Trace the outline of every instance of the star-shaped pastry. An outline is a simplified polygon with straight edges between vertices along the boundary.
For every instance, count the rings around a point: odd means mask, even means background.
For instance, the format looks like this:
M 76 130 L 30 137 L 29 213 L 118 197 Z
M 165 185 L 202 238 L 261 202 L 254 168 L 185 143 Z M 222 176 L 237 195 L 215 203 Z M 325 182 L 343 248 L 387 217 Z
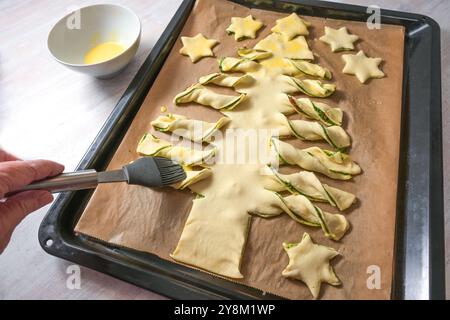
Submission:
M 342 56 L 342 58 L 346 64 L 343 70 L 343 73 L 355 75 L 361 83 L 365 83 L 367 79 L 372 78 L 383 78 L 385 75 L 378 67 L 382 60 L 381 58 L 371 58 L 367 57 L 361 49 L 356 55 L 346 54 Z
M 325 34 L 319 40 L 326 43 L 330 45 L 332 52 L 354 50 L 354 44 L 352 44 L 360 38 L 355 35 L 349 34 L 347 28 L 343 27 L 339 29 L 335 29 L 325 26 Z
M 197 62 L 199 60 L 204 57 L 210 57 L 214 56 L 212 48 L 219 43 L 217 40 L 212 39 L 208 39 L 201 34 L 199 34 L 194 37 L 181 37 L 182 42 L 184 46 L 180 51 L 181 54 L 189 56 L 193 63 Z
M 312 24 L 302 19 L 296 14 L 292 13 L 291 15 L 282 19 L 276 20 L 276 26 L 271 29 L 272 32 L 282 34 L 286 36 L 289 41 L 299 35 L 309 35 L 308 27 Z
M 264 26 L 262 22 L 255 19 L 250 15 L 245 18 L 235 17 L 231 17 L 231 24 L 226 30 L 228 34 L 234 34 L 236 42 L 243 39 L 248 38 L 255 39 L 257 31 Z
M 283 276 L 300 280 L 306 284 L 311 292 L 314 298 L 318 299 L 322 281 L 335 286 L 342 284 L 335 274 L 333 268 L 328 262 L 339 254 L 336 250 L 325 246 L 314 244 L 308 233 L 304 233 L 303 237 L 300 243 L 293 244 L 283 243 L 283 246 L 288 255 L 290 260 L 288 266 L 283 270 L 282 274 Z

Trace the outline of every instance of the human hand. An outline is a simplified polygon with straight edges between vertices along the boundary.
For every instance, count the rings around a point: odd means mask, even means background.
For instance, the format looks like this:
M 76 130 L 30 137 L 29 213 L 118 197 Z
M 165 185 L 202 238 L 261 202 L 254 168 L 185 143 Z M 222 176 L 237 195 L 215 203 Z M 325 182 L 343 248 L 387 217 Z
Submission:
M 52 202 L 53 198 L 52 194 L 47 191 L 31 191 L 21 192 L 5 199 L 6 194 L 14 192 L 27 185 L 33 182 L 57 175 L 63 171 L 64 167 L 57 163 L 46 160 L 42 160 L 22 161 L 0 149 L 0 254 L 3 252 L 9 242 L 13 232 L 16 227 L 27 215 Z

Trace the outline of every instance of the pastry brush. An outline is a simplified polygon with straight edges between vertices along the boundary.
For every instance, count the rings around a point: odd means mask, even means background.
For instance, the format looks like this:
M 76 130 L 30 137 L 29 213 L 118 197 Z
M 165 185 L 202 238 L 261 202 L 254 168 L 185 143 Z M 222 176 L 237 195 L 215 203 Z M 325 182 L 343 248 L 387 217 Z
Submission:
M 182 167 L 178 164 L 169 159 L 157 157 L 143 157 L 125 166 L 120 170 L 100 172 L 93 170 L 88 170 L 62 174 L 54 177 L 31 184 L 14 193 L 31 190 L 47 190 L 53 193 L 90 189 L 96 188 L 99 184 L 119 182 L 126 182 L 131 185 L 138 185 L 152 188 L 156 188 L 169 186 L 186 179 L 186 174 Z

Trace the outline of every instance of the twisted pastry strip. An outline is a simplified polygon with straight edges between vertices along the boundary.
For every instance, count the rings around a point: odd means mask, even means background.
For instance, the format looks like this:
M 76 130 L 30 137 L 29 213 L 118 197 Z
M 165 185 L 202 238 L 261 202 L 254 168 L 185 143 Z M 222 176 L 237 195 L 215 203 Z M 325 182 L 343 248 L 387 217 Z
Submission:
M 243 58 L 253 61 L 261 60 L 269 58 L 273 56 L 274 55 L 270 52 L 263 50 L 253 49 L 243 48 L 239 48 L 237 52 L 240 57 Z
M 336 91 L 336 86 L 333 84 L 322 83 L 322 82 L 318 80 L 304 79 L 300 79 L 293 77 L 284 75 L 280 76 L 280 81 L 282 81 L 286 85 L 285 92 L 288 93 L 295 93 L 300 92 L 312 97 L 325 98 L 330 96 Z
M 337 241 L 341 239 L 349 228 L 349 224 L 346 218 L 340 214 L 333 214 L 323 211 L 318 207 L 313 205 L 305 196 L 299 195 L 292 195 L 284 198 L 280 196 L 280 200 L 284 203 L 289 210 L 285 211 L 291 218 L 300 223 L 307 224 L 314 224 L 320 226 L 327 237 L 333 240 Z
M 332 78 L 332 73 L 328 69 L 317 64 L 312 63 L 304 60 L 296 60 L 287 58 L 283 58 L 292 64 L 293 70 L 286 72 L 291 75 L 297 75 L 301 74 L 303 75 L 317 77 L 322 79 L 331 80 Z M 267 51 L 254 49 L 248 49 L 244 48 L 238 50 L 238 55 L 243 58 L 251 60 L 261 60 L 273 57 L 272 53 Z
M 284 95 L 282 99 L 282 108 L 289 110 L 289 108 L 293 109 L 298 113 L 310 119 L 318 121 L 326 126 L 342 126 L 343 111 L 339 108 L 333 108 L 326 104 L 321 102 L 317 102 L 313 101 L 308 98 L 304 98 L 296 99 L 295 97 L 288 95 Z
M 140 154 L 147 156 L 157 156 L 171 159 L 187 167 L 202 166 L 215 156 L 216 150 L 213 148 L 209 150 L 198 150 L 172 145 L 170 142 L 160 139 L 153 135 L 148 133 L 142 138 L 138 145 L 137 152 Z
M 315 147 L 304 149 L 297 149 L 293 146 L 287 143 L 281 141 L 275 138 L 271 138 L 270 142 L 272 150 L 278 155 L 282 163 L 292 165 L 296 165 L 306 170 L 321 173 L 331 178 L 341 180 L 350 180 L 353 175 L 361 174 L 361 168 L 356 163 L 351 160 L 350 156 L 339 151 L 334 152 Z
M 331 80 L 332 78 L 332 73 L 328 69 L 317 64 L 314 64 L 304 60 L 297 60 L 289 59 L 292 65 L 300 74 L 304 74 L 304 75 L 316 77 L 327 80 Z
M 281 214 L 284 212 L 297 222 L 312 227 L 321 227 L 325 235 L 329 238 L 336 241 L 342 238 L 349 228 L 349 224 L 346 218 L 340 214 L 333 214 L 325 212 L 316 206 L 313 205 L 309 199 L 302 195 L 291 195 L 287 197 L 282 197 L 279 193 L 273 192 L 275 196 L 274 199 L 277 199 L 258 208 L 258 212 L 251 213 L 266 218 L 270 218 Z
M 356 198 L 353 194 L 330 186 L 326 184 L 321 183 L 314 173 L 306 171 L 302 171 L 297 173 L 287 175 L 282 174 L 267 166 L 264 170 L 264 174 L 267 178 L 265 182 L 265 188 L 269 190 L 277 192 L 288 191 L 294 194 L 300 194 L 306 197 L 312 201 L 321 202 L 326 202 L 342 211 L 350 207 L 355 202 Z
M 332 74 L 330 70 L 317 64 L 312 63 L 304 60 L 299 60 L 287 58 L 283 58 L 287 63 L 288 67 L 290 62 L 292 68 L 289 68 L 289 70 L 285 70 L 286 74 L 293 75 L 303 75 L 316 77 L 327 80 L 332 80 Z M 261 60 L 273 57 L 273 53 L 263 50 L 259 49 L 248 49 L 238 49 L 238 55 L 243 58 L 251 60 Z
M 181 115 L 171 114 L 160 116 L 150 124 L 157 130 L 163 132 L 171 132 L 179 136 L 181 136 L 198 143 L 205 142 L 210 142 L 215 133 L 223 126 L 229 123 L 230 119 L 227 117 L 221 117 L 217 122 L 213 123 L 197 120 L 188 119 L 188 118 Z
M 323 140 L 327 141 L 330 145 L 337 149 L 343 149 L 351 145 L 351 139 L 343 128 L 339 126 L 330 126 L 328 127 L 324 126 L 318 122 L 307 121 L 303 120 L 287 120 L 292 133 L 298 138 L 304 140 L 312 141 Z
M 172 186 L 175 189 L 179 190 L 183 190 L 194 184 L 211 176 L 212 172 L 210 168 L 201 168 L 200 170 L 196 170 L 193 168 L 184 166 L 183 168 L 186 173 L 186 179 Z
M 219 86 L 235 88 L 239 85 L 243 85 L 246 86 L 254 82 L 254 78 L 248 74 L 241 76 L 231 76 L 226 74 L 220 73 L 214 73 L 209 75 L 204 76 L 199 79 L 199 82 L 201 85 L 214 84 Z
M 164 140 L 159 139 L 151 134 L 146 134 L 141 140 L 138 145 L 137 152 L 142 155 L 149 156 L 155 156 L 167 158 L 174 160 L 180 163 L 186 173 L 186 179 L 171 186 L 177 190 L 182 190 L 201 180 L 208 178 L 212 173 L 210 168 L 203 167 L 197 168 L 201 166 L 215 155 L 215 151 L 214 149 L 207 151 L 198 151 L 186 148 L 174 146 L 170 143 Z
M 255 71 L 259 69 L 260 65 L 256 62 L 252 60 L 244 58 L 243 58 L 226 57 L 219 60 L 219 68 L 221 72 L 241 72 L 246 73 Z
M 177 105 L 185 103 L 194 102 L 198 103 L 202 105 L 209 106 L 217 110 L 224 110 L 229 111 L 233 109 L 238 105 L 245 99 L 246 95 L 247 94 L 243 93 L 238 96 L 232 96 L 219 94 L 212 91 L 206 88 L 199 84 L 195 84 L 179 94 L 175 97 L 174 102 Z

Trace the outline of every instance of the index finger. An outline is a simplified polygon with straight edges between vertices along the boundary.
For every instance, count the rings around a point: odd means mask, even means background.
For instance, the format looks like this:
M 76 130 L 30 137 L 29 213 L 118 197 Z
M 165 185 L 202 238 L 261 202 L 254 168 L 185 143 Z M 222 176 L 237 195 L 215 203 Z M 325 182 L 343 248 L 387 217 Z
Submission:
M 8 193 L 16 191 L 25 186 L 33 182 L 57 175 L 63 171 L 65 167 L 60 164 L 47 160 L 33 160 L 29 161 L 18 161 L 0 162 L 0 199 L 4 197 Z

